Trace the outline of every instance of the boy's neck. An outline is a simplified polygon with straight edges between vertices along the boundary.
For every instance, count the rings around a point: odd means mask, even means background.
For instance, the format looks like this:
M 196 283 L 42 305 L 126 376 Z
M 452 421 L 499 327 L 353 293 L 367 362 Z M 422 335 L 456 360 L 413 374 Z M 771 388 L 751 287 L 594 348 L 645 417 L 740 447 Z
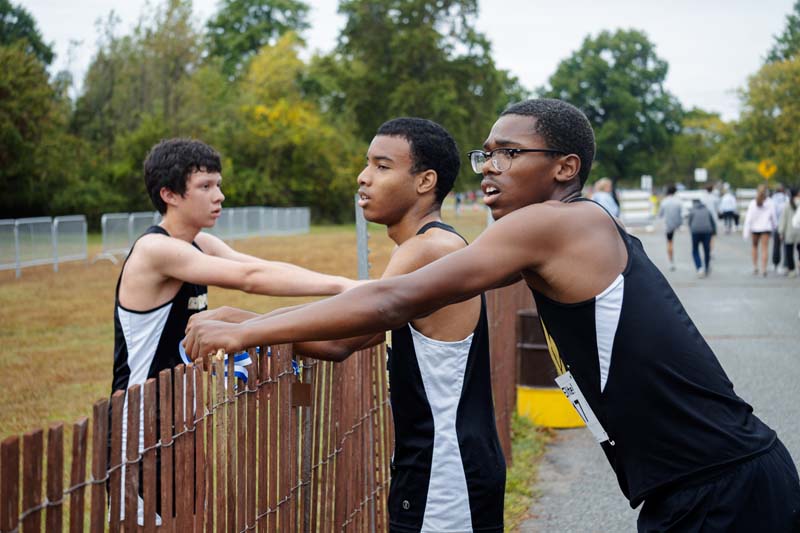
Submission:
M 418 230 L 427 223 L 435 221 L 441 221 L 440 205 L 436 205 L 422 211 L 410 210 L 398 223 L 387 226 L 387 235 L 399 246 L 409 239 L 415 236 Z
M 200 232 L 201 228 L 197 227 L 179 219 L 178 217 L 174 216 L 168 211 L 163 218 L 159 225 L 168 232 L 170 236 L 182 240 L 189 243 L 193 242 L 197 234 Z

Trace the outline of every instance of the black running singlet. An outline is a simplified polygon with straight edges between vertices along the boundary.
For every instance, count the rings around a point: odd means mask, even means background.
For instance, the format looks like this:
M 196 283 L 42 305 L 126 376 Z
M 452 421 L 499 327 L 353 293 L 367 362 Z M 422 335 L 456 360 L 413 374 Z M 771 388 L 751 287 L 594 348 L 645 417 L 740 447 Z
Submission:
M 588 404 L 591 412 L 602 428 L 595 434 L 616 474 L 621 489 L 633 508 L 655 491 L 709 478 L 719 471 L 768 449 L 776 438 L 775 433 L 752 413 L 752 407 L 736 395 L 732 385 L 713 352 L 695 326 L 667 281 L 646 255 L 640 241 L 614 222 L 629 254 L 626 267 L 607 289 L 592 299 L 574 304 L 561 304 L 532 290 L 553 359 L 563 379 L 571 376 Z
M 388 360 L 391 401 L 395 432 L 395 447 L 392 464 L 391 484 L 388 504 L 391 530 L 399 532 L 438 531 L 456 532 L 469 531 L 503 531 L 503 505 L 506 467 L 495 424 L 490 374 L 488 326 L 483 295 L 480 318 L 472 334 L 460 341 L 448 342 L 428 338 L 408 324 L 392 332 L 392 348 Z M 439 221 L 422 226 L 417 235 L 433 227 L 456 233 L 453 228 Z
M 194 314 L 207 309 L 207 286 L 184 282 L 174 297 L 169 301 L 155 308 L 144 311 L 129 310 L 119 303 L 119 289 L 125 264 L 123 264 L 115 293 L 114 327 L 115 331 L 114 364 L 112 391 L 125 390 L 135 384 L 142 384 L 149 378 L 156 377 L 160 371 L 183 363 L 179 350 L 179 343 L 184 337 L 189 318 Z M 169 236 L 168 232 L 160 226 L 150 226 L 143 235 L 158 234 Z M 200 250 L 195 242 L 191 244 Z M 129 256 L 134 251 L 132 246 Z
M 184 337 L 189 318 L 194 314 L 207 308 L 207 286 L 184 282 L 171 300 L 155 308 L 144 311 L 128 310 L 119 303 L 119 288 L 127 259 L 121 270 L 116 289 L 114 317 L 115 337 L 112 391 L 125 390 L 136 384 L 143 385 L 148 379 L 157 377 L 161 370 L 172 368 L 182 364 L 179 343 Z M 122 416 L 122 444 L 124 457 L 127 440 L 127 414 Z M 160 226 L 150 226 L 143 235 L 152 234 L 170 235 Z M 140 419 L 140 430 L 139 447 L 143 447 L 144 427 Z M 127 413 L 127 395 L 124 405 L 124 413 Z M 132 246 L 128 257 L 134 252 Z M 193 246 L 200 249 L 193 241 Z

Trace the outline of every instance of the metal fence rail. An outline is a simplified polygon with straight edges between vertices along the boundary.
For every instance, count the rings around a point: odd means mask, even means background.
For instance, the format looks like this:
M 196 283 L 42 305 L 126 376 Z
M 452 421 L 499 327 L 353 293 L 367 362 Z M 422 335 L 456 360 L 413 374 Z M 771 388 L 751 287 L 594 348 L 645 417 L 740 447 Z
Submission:
M 279 235 L 290 235 L 308 233 L 310 229 L 310 209 L 305 207 L 293 208 L 259 207 L 250 207 L 225 208 L 214 226 L 206 231 L 227 241 L 231 241 L 258 236 Z M 106 259 L 116 263 L 118 256 L 127 256 L 136 239 L 150 226 L 160 222 L 162 216 L 157 212 L 136 212 L 134 213 L 108 213 L 101 216 L 102 238 L 102 251 L 93 260 Z
M 0 220 L 0 270 L 16 270 L 16 276 L 20 278 L 22 268 L 41 265 L 52 264 L 54 271 L 58 271 L 58 265 L 63 262 L 88 259 L 87 221 L 83 215 L 76 216 L 44 217 Z
M 85 216 L 81 215 L 56 217 L 54 220 L 52 229 L 53 237 L 54 271 L 58 272 L 58 264 L 62 262 L 83 260 L 84 261 L 88 260 L 88 226 Z
M 223 209 L 222 213 L 215 226 L 207 231 L 225 240 L 237 240 L 257 236 L 280 235 L 291 235 L 308 233 L 310 229 L 310 209 L 306 207 L 292 207 L 288 208 L 274 207 L 252 207 L 246 207 Z

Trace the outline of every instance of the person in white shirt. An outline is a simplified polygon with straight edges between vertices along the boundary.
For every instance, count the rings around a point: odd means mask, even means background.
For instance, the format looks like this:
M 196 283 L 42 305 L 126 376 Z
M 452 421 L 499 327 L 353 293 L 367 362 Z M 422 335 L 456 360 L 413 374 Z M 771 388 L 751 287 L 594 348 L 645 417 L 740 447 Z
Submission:
M 758 250 L 761 249 L 761 274 L 766 277 L 767 258 L 770 235 L 776 230 L 777 222 L 772 202 L 767 196 L 767 188 L 765 184 L 758 185 L 756 198 L 751 200 L 746 213 L 743 228 L 743 235 L 745 239 L 752 237 L 752 251 L 753 275 L 759 275 L 758 260 Z
M 772 194 L 771 199 L 776 221 L 780 220 L 783 211 L 788 201 L 788 197 L 785 192 L 785 188 L 783 184 L 778 184 L 776 191 Z M 782 251 L 782 240 L 777 230 L 777 224 L 776 229 L 773 234 L 772 264 L 775 271 L 780 273 L 782 267 L 780 267 Z
M 730 233 L 734 227 L 738 229 L 739 223 L 739 217 L 736 200 L 735 196 L 730 189 L 726 187 L 725 192 L 722 197 L 719 204 L 719 214 L 725 225 L 726 233 Z
M 614 217 L 619 217 L 620 213 L 620 209 L 612 193 L 612 181 L 608 178 L 604 177 L 595 182 L 594 187 L 594 192 L 590 198 L 602 206 Z
M 798 197 L 799 192 L 796 187 L 790 190 L 789 198 L 778 222 L 778 233 L 783 243 L 785 274 L 790 277 L 796 277 L 798 273 L 794 256 L 796 247 L 800 255 L 800 227 L 793 226 L 793 220 L 797 218 L 800 223 L 797 213 L 800 212 L 800 197 Z

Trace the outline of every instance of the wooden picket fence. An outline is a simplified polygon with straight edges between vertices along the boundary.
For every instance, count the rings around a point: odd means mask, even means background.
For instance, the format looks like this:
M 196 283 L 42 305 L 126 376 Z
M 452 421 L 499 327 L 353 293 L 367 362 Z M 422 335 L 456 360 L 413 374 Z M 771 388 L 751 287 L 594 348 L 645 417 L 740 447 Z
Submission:
M 63 423 L 51 426 L 46 432 L 41 429 L 0 442 L 0 532 L 62 531 L 150 531 L 241 532 L 253 530 L 291 532 L 325 531 L 388 532 L 386 507 L 393 440 L 384 345 L 357 353 L 340 364 L 293 357 L 290 345 L 271 346 L 271 356 L 256 357 L 253 349 L 246 383 L 234 377 L 233 358 L 229 358 L 227 378 L 221 361 L 176 367 L 127 391 L 127 444 L 123 455 L 122 430 L 125 396 L 123 390 L 94 404 L 91 422 L 84 417 L 73 425 L 70 462 L 65 464 Z M 529 305 L 530 295 L 519 285 L 488 293 L 493 382 L 498 430 L 507 461 L 511 462 L 510 419 L 515 406 L 516 361 L 515 334 L 517 309 Z M 140 422 L 144 433 L 143 448 L 139 446 Z

